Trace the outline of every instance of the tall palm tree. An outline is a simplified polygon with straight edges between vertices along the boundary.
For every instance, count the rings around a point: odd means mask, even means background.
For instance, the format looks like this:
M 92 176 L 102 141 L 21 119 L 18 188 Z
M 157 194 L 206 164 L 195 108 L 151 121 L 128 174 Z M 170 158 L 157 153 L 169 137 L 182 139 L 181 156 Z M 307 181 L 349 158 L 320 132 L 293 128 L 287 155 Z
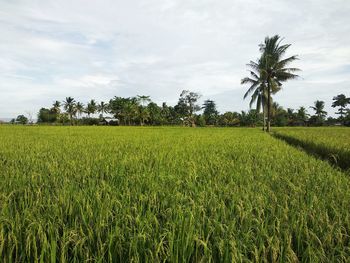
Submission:
M 130 98 L 124 103 L 123 107 L 123 111 L 126 122 L 127 120 L 128 125 L 131 125 L 131 121 L 137 116 L 137 100 L 134 98 Z
M 314 110 L 317 117 L 319 121 L 321 121 L 326 117 L 327 113 L 328 112 L 324 111 L 325 103 L 326 102 L 318 100 L 314 102 L 314 106 L 309 107 L 312 108 Z
M 76 111 L 79 117 L 81 117 L 81 116 L 84 112 L 84 104 L 80 102 L 77 102 L 75 107 L 76 109 Z
M 59 114 L 61 111 L 60 106 L 61 108 L 61 102 L 59 101 L 55 101 L 52 106 L 52 108 L 56 114 Z
M 265 115 L 266 107 L 266 103 L 268 98 L 267 87 L 265 77 L 261 69 L 263 65 L 261 59 L 257 62 L 252 61 L 246 65 L 251 69 L 247 70 L 250 72 L 250 77 L 246 77 L 241 80 L 241 84 L 249 84 L 251 85 L 245 94 L 244 99 L 248 97 L 252 93 L 251 98 L 249 106 L 252 108 L 252 106 L 256 101 L 256 108 L 257 112 L 260 112 L 260 108 L 262 108 L 263 116 L 263 131 L 265 130 L 266 124 L 266 119 Z M 273 82 L 272 89 L 272 93 L 274 94 L 280 90 L 280 87 Z
M 300 70 L 296 68 L 288 68 L 287 65 L 299 58 L 295 55 L 285 58 L 284 57 L 286 52 L 291 45 L 289 44 L 281 44 L 282 40 L 279 35 L 276 35 L 272 37 L 266 37 L 264 43 L 260 45 L 260 50 L 262 53 L 260 60 L 259 67 L 261 76 L 264 78 L 267 88 L 267 131 L 270 132 L 271 118 L 271 96 L 273 93 L 274 86 L 278 86 L 281 87 L 283 82 L 293 79 L 295 79 L 299 76 L 293 73 Z
M 102 101 L 101 101 L 99 105 L 97 105 L 97 110 L 102 116 L 103 119 L 103 114 L 106 113 L 108 113 L 108 108 L 110 106 L 106 103 Z
M 74 98 L 70 97 L 66 97 L 65 101 L 63 102 L 64 108 L 69 115 L 71 125 L 73 125 L 73 116 L 76 112 L 75 106 L 75 102 Z
M 90 114 L 95 114 L 95 113 L 97 109 L 97 105 L 95 100 L 93 99 L 87 104 L 86 111 L 86 112 L 90 118 Z
M 140 121 L 140 125 L 143 126 L 145 122 L 149 117 L 150 114 L 149 113 L 148 109 L 145 107 L 147 103 L 148 103 L 151 101 L 150 96 L 141 95 L 137 95 L 137 103 L 139 104 L 138 109 L 138 113 Z

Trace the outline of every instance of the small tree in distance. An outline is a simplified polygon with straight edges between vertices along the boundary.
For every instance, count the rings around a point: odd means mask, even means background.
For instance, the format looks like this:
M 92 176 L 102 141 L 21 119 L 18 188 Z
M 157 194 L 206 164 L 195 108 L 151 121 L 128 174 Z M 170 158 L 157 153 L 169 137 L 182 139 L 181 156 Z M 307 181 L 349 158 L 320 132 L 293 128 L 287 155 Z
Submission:
M 344 125 L 344 117 L 346 113 L 346 107 L 349 103 L 350 105 L 350 98 L 348 98 L 343 94 L 341 94 L 334 97 L 333 96 L 333 100 L 332 107 L 339 107 L 339 108 L 338 112 L 335 113 L 340 115 L 340 120 Z
M 203 114 L 206 126 L 207 125 L 216 125 L 218 120 L 218 117 L 219 113 L 216 108 L 216 103 L 212 100 L 206 100 L 203 104 L 202 110 L 203 108 Z
M 311 120 L 314 124 L 321 125 L 323 124 L 327 115 L 327 113 L 328 112 L 324 111 L 325 104 L 324 101 L 322 101 L 318 100 L 314 102 L 314 106 L 309 107 L 311 108 L 315 111 L 315 115 L 313 116 L 312 116 Z
M 195 123 L 196 119 L 194 114 L 202 108 L 197 104 L 198 99 L 201 97 L 200 94 L 186 90 L 183 90 L 180 95 L 180 97 L 178 103 L 175 107 L 175 109 L 183 118 L 183 122 L 193 127 L 196 127 Z
M 18 115 L 16 119 L 16 122 L 23 125 L 28 123 L 28 118 L 23 115 Z

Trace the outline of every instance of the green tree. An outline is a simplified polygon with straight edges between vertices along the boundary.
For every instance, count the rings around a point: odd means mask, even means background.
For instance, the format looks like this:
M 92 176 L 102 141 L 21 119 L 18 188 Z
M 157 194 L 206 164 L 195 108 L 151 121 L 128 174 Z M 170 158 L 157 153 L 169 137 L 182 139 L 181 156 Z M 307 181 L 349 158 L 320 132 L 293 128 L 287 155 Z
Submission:
M 344 125 L 344 116 L 346 113 L 346 107 L 349 103 L 350 105 L 350 98 L 348 98 L 343 94 L 341 94 L 336 96 L 332 98 L 334 99 L 333 100 L 332 107 L 339 107 L 339 108 L 338 112 L 335 113 L 340 115 L 340 120 Z
M 308 120 L 308 116 L 309 116 L 305 107 L 300 107 L 297 112 L 297 121 L 299 125 L 305 125 Z
M 147 107 L 141 106 L 143 105 L 138 105 L 138 110 L 137 108 L 138 114 L 138 115 L 140 122 L 140 126 L 144 126 L 145 122 L 150 119 L 150 113 Z
M 207 125 L 216 125 L 218 120 L 218 117 L 219 113 L 216 108 L 216 103 L 212 100 L 206 100 L 203 105 L 202 109 L 204 109 L 203 113 L 203 117 Z
M 225 112 L 225 113 L 219 116 L 219 125 L 222 126 L 238 126 L 240 123 L 240 117 L 239 113 L 235 112 Z
M 344 120 L 344 124 L 347 126 L 350 126 L 350 109 L 346 109 Z
M 42 108 L 40 109 L 38 113 L 38 123 L 52 123 L 56 121 L 58 115 L 56 110 L 54 107 L 50 109 Z
M 101 115 L 103 119 L 103 116 L 106 112 L 106 115 L 109 111 L 109 107 L 108 103 L 106 103 L 102 101 L 101 101 L 99 105 L 97 105 L 97 110 Z
M 281 106 L 276 102 L 274 102 L 272 103 L 271 112 L 271 119 L 274 126 L 286 126 L 288 123 L 288 112 Z
M 267 94 L 267 89 L 265 77 L 262 75 L 263 71 L 261 69 L 263 65 L 261 59 L 256 62 L 251 61 L 247 65 L 249 68 L 250 76 L 242 79 L 241 82 L 242 85 L 249 84 L 250 86 L 246 93 L 244 95 L 244 100 L 251 94 L 251 98 L 249 106 L 252 108 L 252 106 L 256 101 L 256 109 L 259 113 L 262 108 L 263 116 L 263 132 L 265 129 L 266 124 L 265 122 L 266 120 L 265 113 L 267 97 L 268 93 Z M 279 89 L 278 85 L 273 85 L 273 93 L 276 93 Z
M 315 112 L 315 116 L 313 116 L 312 121 L 314 123 L 317 125 L 321 125 L 323 124 L 325 119 L 327 115 L 327 113 L 328 112 L 324 111 L 325 103 L 326 102 L 318 100 L 314 102 L 314 106 L 309 107 L 312 108 Z
M 296 125 L 298 121 L 297 112 L 294 111 L 294 109 L 288 108 L 287 109 L 287 113 L 288 125 L 290 126 L 294 126 Z
M 157 125 L 161 124 L 162 119 L 161 116 L 161 109 L 156 103 L 152 102 L 150 102 L 147 106 L 147 111 L 149 115 L 149 120 L 152 126 L 153 125 Z
M 198 125 L 200 127 L 205 127 L 206 123 L 207 125 L 205 118 L 206 117 L 202 114 L 198 115 L 196 117 L 196 125 Z
M 151 102 L 150 96 L 141 95 L 137 95 L 137 101 L 139 105 L 138 106 L 138 113 L 140 121 L 140 125 L 142 126 L 146 123 L 144 122 L 149 119 L 150 115 L 149 111 L 146 106 L 149 102 Z
M 162 105 L 161 109 L 160 110 L 160 123 L 163 125 L 171 123 L 172 119 L 171 121 L 171 107 L 170 107 L 165 103 L 167 102 L 163 102 Z
M 69 114 L 67 113 L 60 113 L 57 117 L 57 122 L 63 124 L 69 123 L 72 124 L 71 120 L 69 118 Z
M 23 125 L 28 123 L 28 118 L 23 115 L 18 115 L 16 119 L 16 122 L 20 124 L 24 124 Z
M 123 106 L 123 111 L 125 119 L 129 126 L 130 125 L 131 125 L 134 120 L 136 119 L 138 106 L 137 101 L 138 100 L 134 97 L 130 98 L 127 98 Z
M 73 116 L 74 116 L 76 112 L 76 108 L 75 107 L 76 103 L 74 99 L 75 98 L 70 97 L 66 97 L 65 101 L 63 103 L 64 108 L 68 115 L 69 115 L 69 119 L 72 126 L 73 124 Z
M 60 109 L 61 105 L 61 102 L 60 101 L 56 101 L 52 104 L 52 108 L 53 110 L 57 115 L 61 113 L 61 107 Z
M 197 102 L 200 97 L 201 96 L 197 93 L 188 91 L 189 90 L 183 90 L 180 95 L 180 97 L 178 103 L 175 107 L 175 109 L 180 116 L 182 117 L 184 125 L 185 124 L 187 124 L 193 127 L 195 126 L 195 112 L 199 111 L 201 108 L 197 103 Z
M 239 116 L 240 120 L 240 125 L 245 126 L 255 127 L 259 122 L 259 114 L 257 110 L 253 109 L 252 109 L 247 112 L 244 111 L 243 110 Z
M 76 111 L 77 114 L 79 118 L 80 118 L 85 111 L 85 107 L 83 103 L 79 102 L 77 102 L 75 107 Z
M 93 98 L 91 101 L 90 99 L 90 103 L 89 101 L 86 107 L 86 112 L 88 115 L 89 118 L 91 114 L 95 114 L 97 110 L 97 104 L 95 100 Z
M 261 75 L 265 82 L 267 87 L 267 131 L 270 132 L 271 120 L 271 108 L 272 104 L 271 96 L 273 93 L 274 87 L 277 86 L 281 87 L 283 82 L 294 79 L 299 76 L 293 73 L 300 70 L 296 68 L 291 68 L 287 67 L 290 63 L 298 59 L 296 55 L 284 58 L 286 52 L 291 45 L 289 44 L 281 44 L 283 39 L 276 35 L 272 37 L 266 37 L 264 43 L 260 45 L 260 50 L 262 54 L 256 70 L 259 70 Z
M 124 125 L 126 124 L 125 111 L 125 106 L 128 102 L 130 99 L 131 98 L 115 97 L 109 101 L 109 106 L 111 114 L 113 114 L 115 118 L 117 118 L 120 122 L 120 123 Z

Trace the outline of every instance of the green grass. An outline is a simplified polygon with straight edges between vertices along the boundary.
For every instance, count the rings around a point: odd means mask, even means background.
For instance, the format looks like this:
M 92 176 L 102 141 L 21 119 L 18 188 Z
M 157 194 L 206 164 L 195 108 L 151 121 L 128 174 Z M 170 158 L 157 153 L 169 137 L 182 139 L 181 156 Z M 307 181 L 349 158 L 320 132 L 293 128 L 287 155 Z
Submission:
M 301 147 L 310 153 L 321 157 L 327 160 L 345 170 L 350 170 L 350 128 L 344 127 L 329 127 L 319 128 L 300 127 L 296 128 L 278 128 L 274 130 L 276 136 L 285 140 L 290 143 Z
M 97 261 L 124 262 L 129 261 L 140 262 L 242 262 L 295 262 L 300 261 L 313 262 L 350 261 L 350 178 L 343 173 L 334 169 L 327 163 L 312 157 L 297 149 L 256 129 L 202 128 L 92 127 L 23 127 L 0 126 L 0 262 L 68 262 Z

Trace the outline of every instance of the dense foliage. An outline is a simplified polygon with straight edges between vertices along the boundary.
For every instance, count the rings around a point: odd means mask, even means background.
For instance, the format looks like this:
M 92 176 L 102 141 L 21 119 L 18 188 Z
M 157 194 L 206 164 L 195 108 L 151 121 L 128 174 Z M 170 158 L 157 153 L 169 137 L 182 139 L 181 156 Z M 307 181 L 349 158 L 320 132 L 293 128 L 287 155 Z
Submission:
M 22 127 L 0 126 L 0 262 L 92 262 L 115 261 L 124 262 L 207 262 L 211 261 L 222 262 L 258 261 L 273 262 L 348 262 L 350 258 L 350 177 L 326 164 L 256 129 L 228 129 L 210 128 L 202 129 L 149 127 Z
M 141 96 L 125 98 L 123 97 L 115 97 L 107 103 L 103 102 L 98 103 L 92 100 L 85 107 L 83 103 L 74 101 L 74 98 L 68 97 L 63 104 L 59 101 L 55 101 L 50 109 L 44 108 L 40 109 L 38 115 L 38 124 L 44 124 L 91 125 L 105 125 L 108 118 L 115 118 L 114 124 L 125 125 L 157 125 L 216 126 L 230 127 L 235 126 L 263 126 L 264 113 L 260 112 L 261 107 L 247 111 L 235 112 L 230 111 L 220 114 L 214 101 L 210 100 L 205 100 L 201 108 L 197 102 L 200 96 L 193 92 L 183 91 L 178 103 L 174 106 L 170 106 L 164 103 L 160 106 L 154 102 L 147 96 Z M 324 110 L 325 103 L 322 101 L 316 101 L 314 106 L 309 107 L 315 111 L 315 114 L 310 116 L 304 106 L 296 110 L 289 108 L 285 109 L 276 102 L 272 103 L 270 112 L 272 126 L 313 126 L 336 125 L 345 125 L 350 126 L 350 109 L 346 108 L 348 104 L 343 104 L 339 118 L 334 118 L 330 117 L 326 119 L 327 114 Z M 24 124 L 28 123 L 28 118 L 21 114 L 17 119 L 13 119 L 12 123 Z M 343 98 L 341 95 L 335 97 L 333 106 L 338 107 L 336 98 Z M 202 113 L 197 112 L 202 109 Z

